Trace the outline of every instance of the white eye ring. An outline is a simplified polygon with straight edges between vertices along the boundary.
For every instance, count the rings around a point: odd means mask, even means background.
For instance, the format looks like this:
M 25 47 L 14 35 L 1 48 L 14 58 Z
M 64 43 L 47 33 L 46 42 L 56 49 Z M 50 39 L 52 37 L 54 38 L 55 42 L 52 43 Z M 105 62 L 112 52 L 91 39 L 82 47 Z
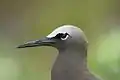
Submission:
M 70 36 L 68 35 L 67 34 L 65 38 L 61 38 L 61 40 L 65 40 Z

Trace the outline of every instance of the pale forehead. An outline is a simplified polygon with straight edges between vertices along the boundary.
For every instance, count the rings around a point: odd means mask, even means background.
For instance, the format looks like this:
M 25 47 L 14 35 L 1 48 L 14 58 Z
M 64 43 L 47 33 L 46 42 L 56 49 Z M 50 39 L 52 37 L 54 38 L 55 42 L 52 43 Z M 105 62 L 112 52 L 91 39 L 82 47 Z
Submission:
M 64 33 L 73 34 L 73 31 L 75 33 L 79 32 L 80 34 L 82 31 L 82 30 L 72 25 L 66 25 L 62 26 L 58 28 L 57 28 L 51 33 L 46 37 L 51 37 L 55 36 L 59 33 Z

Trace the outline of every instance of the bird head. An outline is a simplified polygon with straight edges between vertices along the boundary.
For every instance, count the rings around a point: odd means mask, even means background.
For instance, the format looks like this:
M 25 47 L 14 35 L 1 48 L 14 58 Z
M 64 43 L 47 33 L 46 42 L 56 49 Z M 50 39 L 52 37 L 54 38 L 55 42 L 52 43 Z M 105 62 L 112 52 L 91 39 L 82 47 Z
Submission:
M 18 48 L 25 48 L 30 47 L 45 46 L 50 46 L 54 47 L 58 49 L 63 49 L 70 48 L 72 49 L 84 46 L 86 46 L 86 45 L 88 42 L 85 35 L 81 29 L 75 26 L 71 25 L 64 25 L 62 26 L 61 26 L 57 28 L 47 36 L 44 38 L 32 41 L 29 41 L 23 44 L 18 46 Z

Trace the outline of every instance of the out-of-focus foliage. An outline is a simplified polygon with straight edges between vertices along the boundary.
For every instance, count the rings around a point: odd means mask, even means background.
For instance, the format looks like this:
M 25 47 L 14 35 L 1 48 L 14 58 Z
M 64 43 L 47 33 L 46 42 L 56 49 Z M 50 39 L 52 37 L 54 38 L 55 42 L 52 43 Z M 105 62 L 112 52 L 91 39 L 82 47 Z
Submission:
M 1 40 L 0 47 L 0 80 L 50 80 L 50 70 L 55 59 L 57 55 L 57 50 L 53 48 L 48 47 L 36 48 L 20 49 L 20 50 L 15 48 L 16 46 L 25 41 L 36 39 L 45 36 L 50 33 L 53 29 L 61 25 L 66 24 L 72 24 L 77 26 L 81 28 L 85 33 L 88 38 L 89 42 L 88 59 L 88 63 L 90 70 L 94 72 L 95 74 L 100 76 L 104 80 L 120 80 L 120 46 L 120 17 L 119 13 L 120 13 L 119 5 L 120 1 L 118 0 L 0 0 L 0 42 Z

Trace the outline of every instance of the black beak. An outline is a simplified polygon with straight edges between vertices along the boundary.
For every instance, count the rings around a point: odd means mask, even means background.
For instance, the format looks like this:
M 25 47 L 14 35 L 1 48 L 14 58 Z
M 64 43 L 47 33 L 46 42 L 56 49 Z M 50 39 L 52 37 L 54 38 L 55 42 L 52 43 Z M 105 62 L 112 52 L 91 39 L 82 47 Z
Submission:
M 54 45 L 56 41 L 54 39 L 50 38 L 46 38 L 48 37 L 38 40 L 26 42 L 25 44 L 21 45 L 20 45 L 16 48 L 24 48 L 31 47 L 44 46 L 50 46 Z

